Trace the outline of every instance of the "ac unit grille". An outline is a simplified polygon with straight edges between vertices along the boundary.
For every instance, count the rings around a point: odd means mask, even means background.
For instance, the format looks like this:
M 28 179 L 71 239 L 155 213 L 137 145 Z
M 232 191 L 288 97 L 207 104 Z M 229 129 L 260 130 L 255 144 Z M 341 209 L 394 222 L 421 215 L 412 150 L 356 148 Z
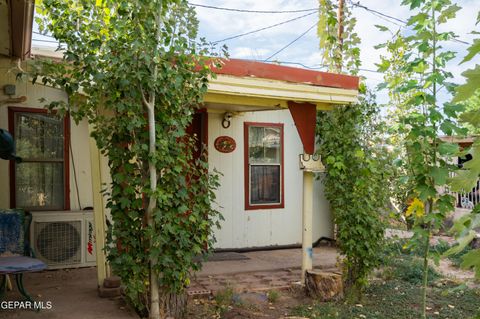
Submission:
M 34 223 L 36 237 L 35 246 L 35 250 L 39 258 L 43 259 L 48 265 L 70 264 L 81 263 L 81 233 L 82 221 L 59 221 L 57 222 L 36 222 Z

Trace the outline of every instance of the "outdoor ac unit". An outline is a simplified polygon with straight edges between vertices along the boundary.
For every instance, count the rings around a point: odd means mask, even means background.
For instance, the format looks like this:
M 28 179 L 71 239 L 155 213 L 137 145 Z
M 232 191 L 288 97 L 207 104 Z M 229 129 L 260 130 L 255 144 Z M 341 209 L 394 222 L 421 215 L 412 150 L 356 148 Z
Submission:
M 49 269 L 96 266 L 95 241 L 95 235 L 93 217 L 93 211 L 42 211 L 40 212 L 32 212 L 32 222 L 30 230 L 30 244 L 35 254 L 36 258 L 40 259 L 46 263 Z

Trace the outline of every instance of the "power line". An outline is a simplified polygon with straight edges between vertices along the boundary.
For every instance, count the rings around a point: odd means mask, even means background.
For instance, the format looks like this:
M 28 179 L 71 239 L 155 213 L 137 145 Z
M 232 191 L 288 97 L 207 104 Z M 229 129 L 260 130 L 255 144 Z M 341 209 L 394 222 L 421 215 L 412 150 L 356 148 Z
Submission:
M 284 50 L 297 41 L 304 36 L 318 24 L 316 22 L 304 32 L 296 38 L 280 49 L 274 53 L 264 60 L 264 62 L 268 62 L 270 59 Z
M 312 66 L 308 66 L 304 64 L 299 62 L 285 61 L 273 61 L 275 62 L 269 61 L 269 63 L 276 64 L 283 64 L 298 65 L 304 68 L 312 70 L 319 70 L 324 68 L 322 66 L 318 67 Z
M 370 13 L 378 17 L 385 19 L 389 19 L 402 23 L 404 27 L 405 26 L 407 25 L 407 21 L 403 20 L 387 14 L 381 12 L 367 7 L 363 5 L 362 6 L 358 0 L 358 2 L 354 2 L 351 0 L 349 1 L 351 5 L 365 10 Z M 468 45 L 470 45 L 470 43 L 459 39 L 454 38 L 449 40 L 450 41 L 451 41 Z M 397 23 L 390 21 L 388 21 L 397 25 L 399 25 Z
M 319 9 L 317 8 L 306 9 L 292 10 L 250 10 L 244 9 L 230 8 L 205 5 L 189 2 L 190 5 L 197 7 L 207 8 L 210 9 L 228 11 L 234 12 L 249 13 L 266 13 L 270 14 L 289 13 L 296 13 L 307 12 L 316 11 Z
M 55 37 L 53 36 L 48 34 L 44 34 L 40 32 L 36 31 L 32 31 L 33 34 L 35 34 L 46 37 L 53 38 Z
M 371 9 L 365 6 L 360 4 L 360 2 L 356 2 L 356 3 L 350 0 L 349 2 L 354 6 L 361 8 L 372 13 L 373 12 L 383 17 L 388 18 L 394 20 L 403 24 L 407 24 L 407 22 L 398 18 L 388 15 L 373 9 Z
M 41 42 L 51 43 L 55 43 L 59 44 L 61 42 L 57 41 L 51 40 L 38 39 L 32 38 L 32 41 Z
M 297 20 L 312 15 L 316 13 L 316 11 L 291 19 L 272 25 L 258 29 L 254 30 L 241 34 L 232 36 L 216 41 L 213 42 L 213 44 L 217 44 L 218 43 L 223 42 L 237 38 L 247 35 L 248 35 L 262 31 L 275 27 Z

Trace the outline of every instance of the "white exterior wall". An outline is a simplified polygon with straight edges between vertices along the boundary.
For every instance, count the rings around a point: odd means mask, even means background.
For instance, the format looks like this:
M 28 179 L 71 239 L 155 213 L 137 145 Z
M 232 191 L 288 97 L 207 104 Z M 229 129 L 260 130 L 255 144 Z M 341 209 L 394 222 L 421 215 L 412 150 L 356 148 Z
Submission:
M 221 124 L 224 114 L 208 113 L 208 143 L 209 165 L 211 170 L 215 169 L 223 174 L 220 178 L 220 187 L 217 191 L 217 200 L 218 208 L 225 220 L 221 222 L 222 228 L 215 232 L 217 242 L 214 248 L 239 248 L 297 244 L 301 243 L 302 229 L 302 218 L 303 174 L 299 167 L 298 155 L 304 152 L 301 141 L 292 118 L 288 109 L 279 111 L 267 111 L 243 113 L 232 118 L 230 128 L 224 129 Z M 244 190 L 244 122 L 284 123 L 284 176 L 285 208 L 273 209 L 245 210 Z M 320 181 L 316 180 L 314 190 L 313 238 L 316 240 L 321 237 L 332 237 L 332 223 L 328 203 L 324 197 Z M 237 148 L 231 153 L 225 154 L 217 151 L 214 147 L 214 142 L 217 137 L 224 135 L 232 137 L 236 142 Z
M 91 186 L 91 171 L 89 145 L 88 124 L 84 121 L 77 125 L 71 120 L 70 127 L 72 153 L 69 149 L 70 177 L 70 204 L 71 210 L 76 210 L 80 209 L 77 197 L 77 191 L 80 198 L 80 204 L 82 209 L 89 206 L 93 206 Z M 23 103 L 16 103 L 0 104 L 0 128 L 8 130 L 9 125 L 8 120 L 8 106 L 18 107 L 43 108 L 43 104 L 39 102 L 40 97 L 52 101 L 59 100 L 66 101 L 67 97 L 65 93 L 61 90 L 55 89 L 38 84 L 32 85 L 28 80 L 16 80 L 16 64 L 9 59 L 0 57 L 0 101 L 10 97 L 3 94 L 3 86 L 7 84 L 12 84 L 16 85 L 16 94 L 14 97 L 26 96 L 27 100 Z M 10 207 L 9 161 L 0 160 L 0 209 L 5 209 Z M 73 162 L 75 166 L 77 178 L 77 184 L 74 178 Z M 26 64 L 21 67 L 26 68 Z

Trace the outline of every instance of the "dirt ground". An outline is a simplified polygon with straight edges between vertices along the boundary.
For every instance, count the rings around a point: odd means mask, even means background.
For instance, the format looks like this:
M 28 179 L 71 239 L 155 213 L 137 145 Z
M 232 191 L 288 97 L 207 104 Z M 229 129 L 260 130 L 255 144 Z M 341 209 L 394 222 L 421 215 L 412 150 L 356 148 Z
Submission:
M 0 318 L 5 319 L 108 319 L 123 319 L 138 318 L 138 316 L 124 304 L 122 303 L 122 299 L 107 299 L 99 298 L 97 292 L 97 281 L 95 268 L 79 268 L 81 269 L 63 270 L 56 270 L 46 271 L 39 273 L 29 273 L 25 274 L 24 283 L 25 287 L 34 300 L 43 302 L 46 307 L 47 302 L 51 302 L 51 309 L 46 309 L 36 312 L 32 310 L 22 309 L 9 310 L 7 309 L 0 309 Z M 13 282 L 14 290 L 6 293 L 6 300 L 14 301 L 24 300 L 16 289 L 16 285 Z
M 272 290 L 268 292 L 245 292 L 237 293 L 226 291 L 210 299 L 206 298 L 190 300 L 189 303 L 187 318 L 196 319 L 209 319 L 213 318 L 232 319 L 248 319 L 263 318 L 267 319 L 300 318 L 292 315 L 292 310 L 300 304 L 309 304 L 313 302 L 310 298 L 306 297 L 303 291 L 300 287 L 297 288 L 293 287 L 289 289 L 279 290 Z

